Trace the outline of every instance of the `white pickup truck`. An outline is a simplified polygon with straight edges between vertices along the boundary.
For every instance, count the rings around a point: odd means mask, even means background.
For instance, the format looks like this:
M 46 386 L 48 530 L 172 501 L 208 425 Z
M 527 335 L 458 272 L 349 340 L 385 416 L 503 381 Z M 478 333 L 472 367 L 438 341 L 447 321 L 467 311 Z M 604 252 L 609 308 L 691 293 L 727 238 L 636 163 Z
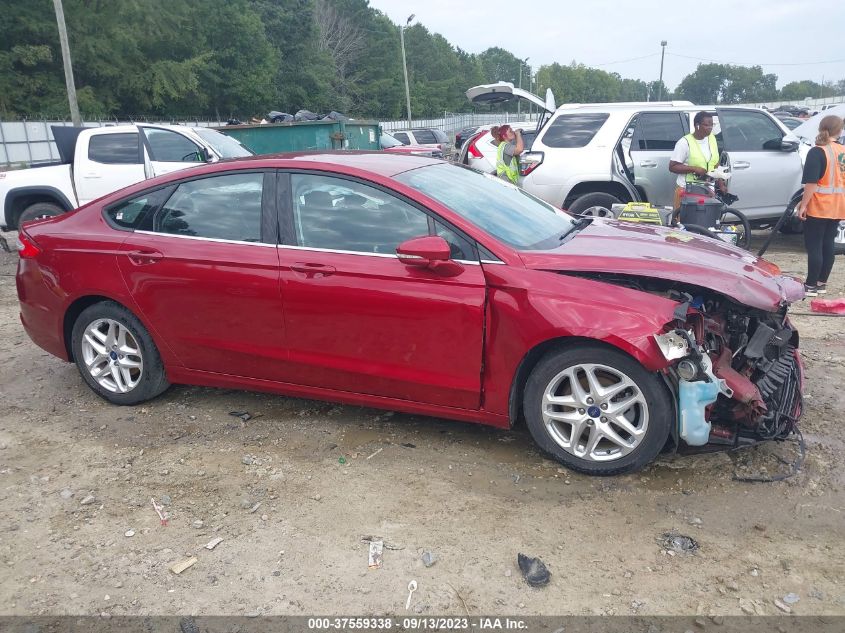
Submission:
M 60 163 L 0 173 L 0 222 L 10 230 L 29 220 L 62 214 L 114 191 L 145 179 L 208 162 L 253 155 L 250 151 L 233 138 L 211 129 L 180 126 L 135 124 L 118 126 L 87 128 L 53 126 L 53 135 L 61 158 Z

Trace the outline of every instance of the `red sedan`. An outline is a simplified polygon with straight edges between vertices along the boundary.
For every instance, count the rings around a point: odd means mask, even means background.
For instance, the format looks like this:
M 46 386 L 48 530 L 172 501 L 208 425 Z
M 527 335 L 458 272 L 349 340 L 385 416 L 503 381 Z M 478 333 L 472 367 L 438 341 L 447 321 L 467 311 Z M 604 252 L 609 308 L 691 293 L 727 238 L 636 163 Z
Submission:
M 673 230 L 568 216 L 505 181 L 426 157 L 345 152 L 261 157 L 210 164 L 139 183 L 63 216 L 26 224 L 20 234 L 17 284 L 23 325 L 34 342 L 57 357 L 76 363 L 87 385 L 111 403 L 128 405 L 154 398 L 174 383 L 261 390 L 508 427 L 523 419 L 540 447 L 568 467 L 591 474 L 617 474 L 645 466 L 664 448 L 718 444 L 733 446 L 789 435 L 800 416 L 801 369 L 797 335 L 786 315 L 789 302 L 802 298 L 802 286 L 770 264 L 722 242 Z

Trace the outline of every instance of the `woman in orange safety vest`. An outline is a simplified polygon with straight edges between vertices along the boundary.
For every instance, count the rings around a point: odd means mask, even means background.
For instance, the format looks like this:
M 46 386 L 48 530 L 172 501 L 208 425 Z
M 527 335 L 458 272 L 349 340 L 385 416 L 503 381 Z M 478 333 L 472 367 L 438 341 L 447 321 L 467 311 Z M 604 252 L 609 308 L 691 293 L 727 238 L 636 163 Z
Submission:
M 821 120 L 815 146 L 809 152 L 805 163 L 802 181 L 804 185 L 803 196 L 798 211 L 798 218 L 804 221 L 804 232 L 808 261 L 808 271 L 804 286 L 807 297 L 826 293 L 826 286 L 835 258 L 834 242 L 840 220 L 845 220 L 845 147 L 837 142 L 843 130 L 843 119 L 830 114 Z

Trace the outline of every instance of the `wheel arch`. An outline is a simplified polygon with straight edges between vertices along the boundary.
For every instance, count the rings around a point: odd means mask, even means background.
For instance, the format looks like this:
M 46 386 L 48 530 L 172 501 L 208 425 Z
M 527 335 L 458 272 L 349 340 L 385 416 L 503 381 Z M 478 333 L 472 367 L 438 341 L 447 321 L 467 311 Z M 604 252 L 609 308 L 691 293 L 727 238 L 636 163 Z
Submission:
M 642 366 L 647 371 L 652 371 L 643 363 L 644 357 L 643 351 L 634 346 L 621 346 L 599 339 L 580 336 L 560 336 L 540 342 L 526 352 L 518 365 L 511 382 L 508 403 L 508 413 L 511 429 L 523 420 L 523 402 L 525 385 L 532 371 L 543 357 L 551 351 L 568 349 L 583 345 L 589 345 L 617 351 L 624 354 Z
M 6 225 L 10 230 L 18 227 L 18 218 L 25 209 L 33 204 L 41 202 L 56 204 L 65 212 L 72 210 L 74 206 L 64 193 L 57 188 L 45 186 L 34 186 L 30 187 L 21 187 L 10 190 L 6 195 L 4 205 L 4 216 Z
M 584 195 L 592 193 L 606 193 L 614 196 L 625 202 L 630 202 L 635 200 L 628 188 L 616 181 L 588 181 L 579 183 L 570 190 L 565 199 L 563 205 L 564 209 L 568 208 L 576 199 Z
M 69 360 L 74 363 L 74 358 L 72 346 L 72 334 L 74 325 L 77 319 L 82 312 L 89 307 L 96 304 L 106 302 L 111 302 L 121 306 L 129 310 L 129 307 L 118 301 L 110 297 L 101 295 L 87 295 L 78 298 L 71 303 L 65 312 L 62 329 L 63 341 Z

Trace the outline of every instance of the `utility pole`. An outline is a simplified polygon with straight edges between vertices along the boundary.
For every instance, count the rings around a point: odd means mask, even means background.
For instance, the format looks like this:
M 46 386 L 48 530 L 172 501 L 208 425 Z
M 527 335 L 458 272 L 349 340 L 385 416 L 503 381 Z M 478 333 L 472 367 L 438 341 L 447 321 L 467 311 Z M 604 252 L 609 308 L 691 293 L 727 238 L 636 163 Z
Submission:
M 519 82 L 518 87 L 521 89 L 522 74 L 523 70 L 523 66 L 527 65 L 527 63 L 530 57 L 525 58 L 525 60 L 520 60 L 519 71 Z M 518 111 L 518 117 L 521 117 L 521 99 L 517 99 Z
M 58 28 L 63 61 L 68 99 L 72 122 L 74 126 L 81 127 L 82 122 L 78 106 L 73 74 L 71 58 L 66 27 L 63 10 L 62 0 L 53 0 L 56 16 Z
M 658 102 L 662 100 L 662 93 L 663 83 L 662 81 L 664 64 L 665 48 L 667 44 L 667 40 L 662 40 L 661 43 L 662 50 L 661 55 L 661 59 L 659 81 L 659 89 Z
M 402 55 L 403 68 L 405 87 L 408 124 L 409 129 L 412 128 L 412 119 L 410 99 L 409 86 L 404 39 L 404 29 L 409 25 L 410 25 L 416 14 L 413 14 L 407 18 L 406 25 L 400 27 L 400 39 Z

